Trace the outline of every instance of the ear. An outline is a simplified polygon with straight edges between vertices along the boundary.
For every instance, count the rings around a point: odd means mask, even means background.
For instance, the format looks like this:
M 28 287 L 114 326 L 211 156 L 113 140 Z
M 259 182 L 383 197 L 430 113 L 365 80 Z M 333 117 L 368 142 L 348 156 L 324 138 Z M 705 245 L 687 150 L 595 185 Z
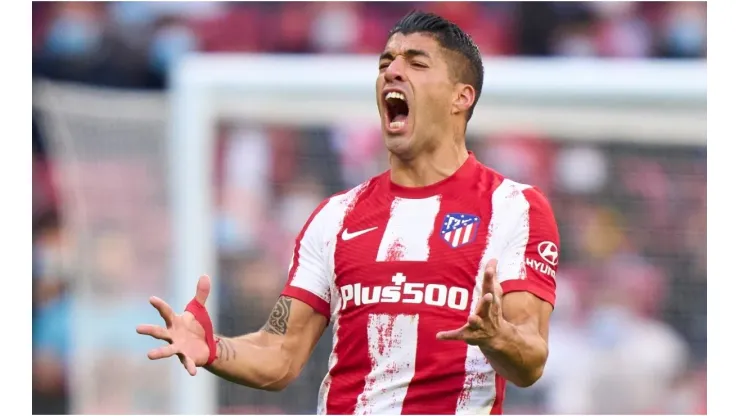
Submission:
M 474 89 L 471 85 L 465 84 L 457 84 L 454 92 L 454 96 L 452 110 L 452 114 L 458 115 L 456 114 L 466 113 L 472 106 L 475 100 L 476 93 Z

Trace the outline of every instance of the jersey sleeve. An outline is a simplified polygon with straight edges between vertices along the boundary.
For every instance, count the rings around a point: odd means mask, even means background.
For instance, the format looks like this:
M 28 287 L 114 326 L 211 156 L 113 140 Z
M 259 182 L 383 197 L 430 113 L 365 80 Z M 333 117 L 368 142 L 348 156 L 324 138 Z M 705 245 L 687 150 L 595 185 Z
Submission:
M 523 200 L 522 204 L 523 208 L 522 213 L 512 224 L 510 236 L 499 260 L 498 277 L 505 294 L 511 292 L 526 291 L 531 293 L 554 306 L 556 295 L 556 283 L 555 278 L 558 267 L 560 241 L 557 225 L 551 205 L 544 195 L 537 188 L 529 188 L 522 191 Z
M 327 204 L 330 200 L 326 200 L 316 208 L 296 238 L 289 269 L 288 279 L 281 295 L 302 301 L 329 319 L 330 315 L 330 280 L 334 273 L 330 269 L 326 224 L 327 220 Z

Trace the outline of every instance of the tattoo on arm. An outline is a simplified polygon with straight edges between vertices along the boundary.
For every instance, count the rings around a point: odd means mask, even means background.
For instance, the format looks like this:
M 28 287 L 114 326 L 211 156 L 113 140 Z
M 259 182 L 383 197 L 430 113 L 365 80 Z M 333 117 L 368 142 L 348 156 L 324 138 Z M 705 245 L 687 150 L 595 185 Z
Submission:
M 290 311 L 292 300 L 291 298 L 281 296 L 278 299 L 267 321 L 263 327 L 262 330 L 269 333 L 279 335 L 285 335 L 287 331 L 290 314 Z
M 230 340 L 224 338 L 220 338 L 217 344 L 217 356 L 220 361 L 229 361 L 236 358 L 236 351 Z

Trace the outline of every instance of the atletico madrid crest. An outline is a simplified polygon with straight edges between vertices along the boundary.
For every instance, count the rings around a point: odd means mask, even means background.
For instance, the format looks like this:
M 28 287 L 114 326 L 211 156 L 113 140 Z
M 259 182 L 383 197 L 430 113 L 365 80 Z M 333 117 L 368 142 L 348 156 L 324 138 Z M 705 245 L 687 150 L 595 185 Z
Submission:
M 474 215 L 458 213 L 446 214 L 441 227 L 440 236 L 454 249 L 474 241 L 477 233 L 480 222 L 480 218 Z

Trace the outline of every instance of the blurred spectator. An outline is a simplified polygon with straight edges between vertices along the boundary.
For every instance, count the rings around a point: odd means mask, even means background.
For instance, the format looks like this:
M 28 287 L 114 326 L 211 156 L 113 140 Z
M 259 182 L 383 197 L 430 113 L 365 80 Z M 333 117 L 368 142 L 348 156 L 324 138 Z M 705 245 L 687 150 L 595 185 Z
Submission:
M 686 373 L 688 356 L 685 343 L 672 328 L 642 312 L 645 307 L 644 300 L 652 302 L 656 299 L 643 282 L 633 286 L 622 282 L 631 278 L 631 270 L 620 262 L 615 266 L 619 273 L 597 288 L 594 308 L 585 323 L 572 314 L 573 305 L 566 303 L 564 313 L 559 312 L 551 330 L 553 336 L 550 360 L 547 371 L 548 404 L 547 413 L 556 414 L 635 414 L 655 412 L 665 398 L 672 394 L 674 384 Z M 566 325 L 561 324 L 561 315 L 571 316 Z M 568 300 L 569 294 L 567 282 L 561 287 Z M 635 297 L 643 290 L 643 298 Z
M 271 14 L 264 16 L 274 22 L 272 26 L 267 28 L 270 37 L 269 50 L 279 53 L 305 53 L 314 52 L 311 42 L 312 19 L 314 18 L 312 11 L 312 4 L 301 2 L 284 2 L 276 3 Z
M 363 3 L 353 2 L 320 2 L 313 5 L 317 8 L 314 19 L 311 26 L 313 49 L 319 53 L 342 53 L 354 50 L 355 46 L 360 34 L 356 29 L 360 25 L 361 17 L 359 13 Z
M 68 295 L 70 271 L 69 267 L 68 246 L 64 231 L 55 213 L 48 213 L 38 218 L 34 226 L 33 267 L 33 336 L 32 340 L 33 350 L 33 414 L 52 414 L 67 413 L 69 404 L 67 393 L 67 357 L 69 346 L 69 299 Z
M 189 26 L 186 22 L 178 18 L 170 17 L 158 21 L 152 34 L 151 43 L 148 53 L 149 69 L 156 77 L 166 79 L 167 75 L 172 69 L 175 63 L 185 55 L 190 52 L 196 51 L 199 47 L 199 40 L 196 34 Z
M 604 56 L 622 58 L 642 58 L 647 57 L 653 52 L 653 34 L 648 24 L 640 13 L 640 3 L 634 2 L 605 1 L 590 3 L 601 22 L 597 35 L 599 55 Z
M 262 230 L 254 225 L 267 215 L 267 204 L 272 194 L 268 186 L 273 165 L 271 154 L 270 138 L 265 131 L 258 129 L 236 128 L 231 130 L 223 142 L 219 169 L 221 176 L 218 181 L 220 191 L 217 233 L 217 244 L 224 253 L 253 248 L 261 243 L 260 234 Z
M 569 57 L 592 57 L 598 54 L 597 36 L 598 28 L 594 23 L 593 16 L 590 9 L 586 8 L 580 7 L 575 3 L 567 2 L 557 3 L 556 10 L 560 16 L 561 22 L 554 30 L 551 38 L 548 42 L 554 55 Z
M 603 188 L 607 186 L 609 173 L 608 171 L 607 158 L 602 150 L 588 146 L 579 146 L 561 150 L 556 157 L 555 168 L 557 185 L 565 192 L 576 194 L 594 194 L 600 192 Z
M 658 35 L 662 43 L 659 49 L 659 55 L 671 58 L 698 58 L 706 56 L 707 19 L 706 12 L 706 4 L 689 2 L 667 3 L 666 11 L 658 23 Z

